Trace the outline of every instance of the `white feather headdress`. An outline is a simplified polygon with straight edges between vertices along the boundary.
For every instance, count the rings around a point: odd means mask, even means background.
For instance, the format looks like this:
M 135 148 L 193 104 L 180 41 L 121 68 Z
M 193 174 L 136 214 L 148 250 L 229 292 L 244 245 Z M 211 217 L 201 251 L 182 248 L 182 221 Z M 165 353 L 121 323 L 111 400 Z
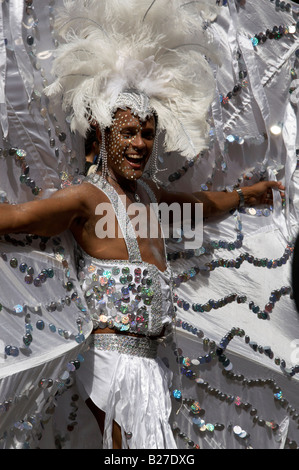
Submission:
M 148 96 L 148 108 L 155 111 L 158 116 L 159 129 L 165 131 L 165 151 L 178 151 L 188 158 L 192 158 L 206 146 L 208 129 L 206 115 L 214 95 L 214 79 L 207 58 L 212 57 L 213 49 L 206 22 L 215 19 L 216 7 L 212 7 L 210 0 L 189 1 L 173 0 L 64 0 L 64 6 L 58 13 L 55 28 L 61 39 L 53 65 L 54 83 L 46 89 L 47 96 L 62 99 L 63 108 L 72 112 L 71 129 L 84 136 L 90 125 L 90 119 L 95 119 L 101 127 L 110 127 L 114 112 L 120 103 L 119 96 L 125 92 L 134 92 L 135 96 Z

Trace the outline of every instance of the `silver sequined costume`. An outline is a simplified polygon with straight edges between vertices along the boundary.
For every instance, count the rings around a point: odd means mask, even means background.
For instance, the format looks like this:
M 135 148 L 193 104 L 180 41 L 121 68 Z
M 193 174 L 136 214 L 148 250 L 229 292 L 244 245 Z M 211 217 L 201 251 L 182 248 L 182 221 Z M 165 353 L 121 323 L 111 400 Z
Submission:
M 162 272 L 155 266 L 142 261 L 135 233 L 119 196 L 113 188 L 96 174 L 86 180 L 105 192 L 113 206 L 127 246 L 129 260 L 101 260 L 93 258 L 80 250 L 79 264 L 79 278 L 96 328 L 109 326 L 119 333 L 136 333 L 143 337 L 135 337 L 122 334 L 95 334 L 91 336 L 91 348 L 85 356 L 85 366 L 79 372 L 79 381 L 84 390 L 82 394 L 85 398 L 90 397 L 95 404 L 106 413 L 103 447 L 112 448 L 112 423 L 114 419 L 121 426 L 123 448 L 177 448 L 168 422 L 171 409 L 169 390 L 171 374 L 157 355 L 158 342 L 154 338 L 160 336 L 165 326 L 170 324 L 172 311 L 171 296 L 169 283 L 170 275 L 168 271 Z M 143 185 L 153 201 L 153 194 L 143 181 Z

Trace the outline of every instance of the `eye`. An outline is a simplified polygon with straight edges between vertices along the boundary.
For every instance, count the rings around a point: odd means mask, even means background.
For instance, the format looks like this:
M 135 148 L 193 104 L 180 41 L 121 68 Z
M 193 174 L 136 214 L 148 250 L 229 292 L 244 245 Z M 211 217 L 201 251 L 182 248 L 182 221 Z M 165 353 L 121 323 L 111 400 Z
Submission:
M 145 132 L 142 134 L 142 138 L 146 139 L 147 140 L 154 140 L 155 136 L 154 132 L 150 131 L 149 132 Z
M 136 134 L 135 132 L 131 131 L 123 131 L 122 130 L 121 135 L 124 139 L 129 139 L 133 138 Z

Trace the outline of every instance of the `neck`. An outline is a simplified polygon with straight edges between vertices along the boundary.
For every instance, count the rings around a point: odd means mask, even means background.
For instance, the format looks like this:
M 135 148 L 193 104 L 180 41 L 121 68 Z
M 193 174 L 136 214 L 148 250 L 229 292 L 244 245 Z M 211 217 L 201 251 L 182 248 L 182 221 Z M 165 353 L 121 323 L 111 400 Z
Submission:
M 126 192 L 135 193 L 136 193 L 137 187 L 137 180 L 129 180 L 125 178 L 120 177 L 116 177 L 113 173 L 109 171 L 108 177 L 108 181 L 111 180 L 119 185 L 122 190 Z

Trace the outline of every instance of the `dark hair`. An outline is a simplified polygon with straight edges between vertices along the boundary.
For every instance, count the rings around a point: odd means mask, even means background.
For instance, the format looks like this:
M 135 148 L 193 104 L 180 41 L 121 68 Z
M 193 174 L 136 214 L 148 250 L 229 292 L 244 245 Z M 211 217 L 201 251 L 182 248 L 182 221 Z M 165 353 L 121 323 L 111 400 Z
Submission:
M 95 128 L 92 126 L 91 125 L 89 129 L 87 132 L 85 140 L 85 155 L 87 155 L 92 152 L 92 147 L 94 142 L 98 142 L 96 134 L 96 128 Z

